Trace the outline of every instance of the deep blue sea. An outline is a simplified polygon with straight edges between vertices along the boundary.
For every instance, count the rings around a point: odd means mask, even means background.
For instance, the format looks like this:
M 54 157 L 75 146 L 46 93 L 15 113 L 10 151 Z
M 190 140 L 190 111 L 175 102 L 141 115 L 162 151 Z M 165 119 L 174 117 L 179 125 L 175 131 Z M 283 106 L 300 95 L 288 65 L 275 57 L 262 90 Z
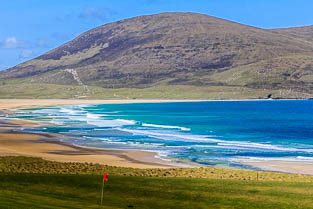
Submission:
M 69 142 L 83 146 L 104 148 L 150 150 L 158 152 L 161 158 L 181 161 L 189 163 L 196 163 L 209 166 L 228 167 L 244 167 L 241 162 L 260 160 L 268 160 L 313 161 L 313 101 L 230 101 L 175 103 L 127 104 L 81 105 L 19 109 L 14 115 L 10 115 L 6 117 L 32 120 L 41 122 L 48 125 L 23 131 L 58 133 L 67 136 Z

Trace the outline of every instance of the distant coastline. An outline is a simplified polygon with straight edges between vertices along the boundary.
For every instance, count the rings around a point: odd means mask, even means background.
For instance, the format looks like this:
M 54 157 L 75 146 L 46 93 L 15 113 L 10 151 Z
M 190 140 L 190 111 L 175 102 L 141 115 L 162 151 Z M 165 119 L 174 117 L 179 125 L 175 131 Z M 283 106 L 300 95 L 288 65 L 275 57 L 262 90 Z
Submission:
M 220 98 L 198 99 L 157 99 L 159 98 L 151 99 L 0 99 L 0 110 L 6 110 L 14 108 L 22 108 L 46 106 L 68 105 L 91 104 L 121 104 L 142 103 L 158 103 L 181 102 L 198 102 L 221 101 L 264 101 L 287 100 L 312 100 L 313 98 L 309 98 L 299 97 L 300 98 L 290 97 L 283 98 L 277 97 L 267 99 L 269 98 Z

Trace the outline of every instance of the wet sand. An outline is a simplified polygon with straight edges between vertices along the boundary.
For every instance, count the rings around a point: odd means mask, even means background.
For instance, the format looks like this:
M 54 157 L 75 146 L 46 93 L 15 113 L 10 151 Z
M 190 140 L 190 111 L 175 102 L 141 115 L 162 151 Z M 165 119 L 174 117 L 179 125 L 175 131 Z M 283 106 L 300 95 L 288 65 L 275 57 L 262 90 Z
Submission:
M 272 160 L 268 161 L 250 162 L 245 162 L 244 164 L 252 166 L 258 168 L 263 169 L 261 170 L 274 171 L 287 173 L 300 174 L 313 175 L 313 162 L 305 162 L 285 161 L 279 161 Z
M 36 134 L 20 133 L 13 130 L 16 130 L 39 124 L 26 121 L 18 120 L 0 120 L 0 156 L 20 156 L 39 157 L 48 160 L 63 162 L 79 162 L 98 163 L 106 165 L 123 167 L 144 168 L 160 168 L 177 167 L 177 164 L 161 160 L 155 157 L 158 153 L 132 150 L 117 150 L 95 149 L 76 146 L 65 142 L 60 141 L 60 135 L 44 134 Z
M 60 142 L 61 135 L 52 137 L 52 135 L 25 134 L 25 133 L 12 132 L 13 129 L 19 129 L 31 126 L 36 126 L 41 125 L 30 121 L 22 120 L 10 120 L 4 119 L 0 121 L 0 156 L 26 156 L 39 157 L 44 159 L 62 162 L 79 162 L 98 163 L 113 166 L 140 168 L 159 168 L 178 167 L 183 166 L 156 158 L 157 153 L 144 151 L 132 150 L 119 150 L 95 149 L 80 147 L 64 142 Z M 9 114 L 14 111 L 14 108 L 21 108 L 43 106 L 70 105 L 81 104 L 117 104 L 140 103 L 152 103 L 175 102 L 189 102 L 204 101 L 202 100 L 166 100 L 154 99 L 144 100 L 140 99 L 124 100 L 89 100 L 67 99 L 0 99 L 0 110 L 4 114 Z
M 52 139 L 46 136 L 42 136 L 34 134 L 11 133 L 12 128 L 39 125 L 32 122 L 20 120 L 13 120 L 9 121 L 0 121 L 0 156 L 18 155 L 40 157 L 45 159 L 63 162 L 87 162 L 98 163 L 115 166 L 141 168 L 156 168 L 179 167 L 184 165 L 172 163 L 155 158 L 156 153 L 143 151 L 91 149 L 87 148 L 79 147 L 69 144 L 63 143 L 56 139 Z M 9 113 L 12 109 L 17 108 L 39 106 L 71 105 L 78 104 L 116 104 L 139 103 L 175 102 L 185 102 L 208 101 L 210 100 L 161 100 L 157 99 L 143 100 L 139 99 L 127 100 L 76 100 L 56 99 L 50 100 L 16 99 L 12 100 L 8 99 L 0 99 L 0 110 Z M 313 175 L 313 162 L 298 162 L 276 161 L 262 161 L 258 162 L 245 162 L 244 164 L 256 167 L 264 170 L 291 173 Z

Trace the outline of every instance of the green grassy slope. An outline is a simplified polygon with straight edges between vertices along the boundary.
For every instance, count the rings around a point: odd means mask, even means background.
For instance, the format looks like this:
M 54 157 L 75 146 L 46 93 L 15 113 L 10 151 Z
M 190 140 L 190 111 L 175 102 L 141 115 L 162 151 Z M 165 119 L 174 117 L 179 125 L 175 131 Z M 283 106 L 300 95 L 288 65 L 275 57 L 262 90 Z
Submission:
M 220 169 L 222 168 L 186 168 L 152 169 L 143 169 L 127 168 L 84 163 L 63 163 L 44 160 L 39 158 L 21 157 L 0 157 L 0 173 L 21 173 L 44 174 L 94 174 L 98 175 L 103 173 L 103 170 L 110 175 L 119 176 L 134 176 L 157 177 L 178 177 L 199 178 L 222 179 L 228 179 L 250 181 L 254 180 L 263 181 L 273 181 L 296 182 L 304 182 L 313 183 L 313 177 L 302 175 L 296 175 L 280 173 L 266 172 L 259 172 L 248 170 Z
M 256 178 L 257 171 L 250 171 L 209 168 L 187 169 L 136 169 L 105 166 L 97 164 L 77 163 L 61 163 L 48 161 L 36 158 L 16 157 L 5 157 L 0 159 L 0 208 L 18 209 L 23 208 L 99 208 L 195 208 L 271 208 L 275 209 L 282 208 L 290 209 L 303 208 L 313 208 L 313 177 L 306 176 L 264 172 L 258 172 L 258 182 Z M 105 170 L 108 174 L 109 180 L 105 185 L 103 207 L 100 206 L 100 201 L 102 181 L 102 174 Z
M 170 99 L 177 98 L 181 99 L 186 98 L 204 99 L 211 98 L 250 98 L 267 97 L 267 95 L 271 94 L 275 97 L 304 97 L 308 98 L 313 97 L 313 93 L 298 92 L 291 90 L 281 90 L 259 89 L 255 89 L 233 85 L 234 86 L 197 86 L 179 85 L 169 86 L 163 85 L 146 88 L 131 88 L 109 89 L 93 86 L 89 86 L 90 91 L 86 91 L 82 86 L 33 83 L 23 80 L 22 81 L 15 80 L 11 81 L 0 81 L 0 99 L 62 99 L 69 98 L 102 99 L 121 99 L 142 98 L 161 98 Z M 221 74 L 220 76 L 225 76 Z
M 290 209 L 303 208 L 313 208 L 313 202 L 312 198 L 313 188 L 313 183 L 260 182 L 253 181 L 227 180 L 197 179 L 177 178 L 126 177 L 118 176 L 109 176 L 109 181 L 106 183 L 104 191 L 104 202 L 103 207 L 100 207 L 100 201 L 102 176 L 98 175 L 69 175 L 29 174 L 0 174 L 0 208 L 7 208 L 15 209 L 26 208 L 129 208 L 239 208 L 271 208 L 275 209 L 280 208 Z

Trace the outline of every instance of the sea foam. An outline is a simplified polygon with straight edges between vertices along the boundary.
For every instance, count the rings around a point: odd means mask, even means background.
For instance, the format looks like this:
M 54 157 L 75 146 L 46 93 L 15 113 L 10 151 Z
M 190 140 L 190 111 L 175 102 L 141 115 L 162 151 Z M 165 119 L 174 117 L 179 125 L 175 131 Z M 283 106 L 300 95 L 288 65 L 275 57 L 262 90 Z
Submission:
M 151 150 L 158 152 L 164 150 L 172 155 L 179 156 L 186 159 L 192 158 L 197 162 L 205 162 L 213 159 L 213 163 L 217 161 L 230 162 L 270 160 L 300 161 L 313 162 L 313 149 L 312 136 L 313 112 L 304 108 L 312 108 L 313 101 L 299 102 L 284 102 L 284 105 L 279 105 L 279 109 L 283 114 L 276 114 L 277 103 L 265 103 L 261 102 L 251 103 L 239 103 L 235 106 L 229 103 L 222 103 L 162 104 L 158 105 L 154 104 L 150 107 L 146 104 L 127 105 L 78 105 L 37 108 L 33 110 L 19 111 L 15 112 L 16 117 L 27 118 L 37 121 L 53 123 L 61 127 L 41 129 L 45 132 L 57 130 L 75 139 L 75 143 L 106 147 L 130 149 Z M 91 136 L 85 141 L 84 136 Z M 63 126 L 67 126 L 63 131 Z
M 147 127 L 161 128 L 168 129 L 179 129 L 183 131 L 189 131 L 192 129 L 188 128 L 176 126 L 162 125 L 151 124 L 143 123 L 142 126 Z

